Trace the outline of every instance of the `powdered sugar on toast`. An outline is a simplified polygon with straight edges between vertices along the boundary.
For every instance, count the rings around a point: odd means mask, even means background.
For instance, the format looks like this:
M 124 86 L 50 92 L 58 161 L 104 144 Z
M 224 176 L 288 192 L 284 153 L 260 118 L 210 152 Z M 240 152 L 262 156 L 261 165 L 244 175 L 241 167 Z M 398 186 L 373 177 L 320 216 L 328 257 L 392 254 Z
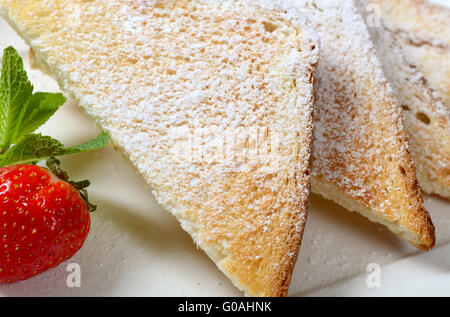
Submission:
M 426 244 L 434 239 L 431 222 L 427 213 L 423 208 L 421 194 L 418 188 L 400 108 L 384 75 L 381 63 L 378 59 L 367 29 L 352 0 L 339 1 L 323 0 L 293 0 L 292 2 L 310 19 L 320 36 L 321 46 L 315 89 L 316 106 L 314 114 L 314 136 L 312 172 L 314 191 L 343 205 L 350 210 L 358 211 L 371 219 L 388 225 L 390 229 L 418 245 L 418 240 L 423 239 Z
M 438 194 L 444 197 L 450 197 L 450 137 L 449 123 L 450 112 L 442 102 L 437 93 L 429 86 L 428 82 L 415 64 L 405 54 L 400 43 L 395 38 L 394 34 L 384 27 L 384 21 L 380 20 L 381 24 L 376 27 L 368 28 L 371 34 L 386 75 L 403 110 L 403 114 L 411 145 L 412 155 L 417 167 L 417 176 L 421 187 L 425 192 Z M 367 2 L 362 0 L 357 3 L 363 16 L 369 14 L 365 10 Z

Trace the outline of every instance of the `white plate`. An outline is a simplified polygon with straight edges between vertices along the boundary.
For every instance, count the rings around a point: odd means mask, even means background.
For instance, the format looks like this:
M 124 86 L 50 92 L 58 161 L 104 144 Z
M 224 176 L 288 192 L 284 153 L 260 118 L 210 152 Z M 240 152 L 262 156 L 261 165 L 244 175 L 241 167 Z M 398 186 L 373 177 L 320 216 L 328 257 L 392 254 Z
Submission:
M 26 281 L 10 285 L 0 285 L 0 295 L 5 296 L 238 296 L 242 295 L 202 251 L 197 249 L 188 235 L 180 227 L 174 217 L 156 203 L 150 191 L 145 188 L 143 182 L 112 148 L 107 148 L 94 153 L 85 153 L 63 158 L 63 164 L 74 179 L 89 178 L 92 182 L 90 193 L 91 200 L 100 207 L 92 216 L 92 228 L 85 246 L 72 258 L 58 267 Z M 436 197 L 425 197 L 425 204 L 431 214 L 437 233 L 437 246 L 434 251 L 427 253 L 420 252 L 395 236 L 386 229 L 317 196 L 313 195 L 303 242 L 291 284 L 290 296 L 315 295 L 450 295 L 450 202 Z M 69 100 L 43 128 L 43 133 L 56 137 L 67 145 L 77 144 L 95 136 L 99 131 L 73 100 Z M 12 44 L 23 57 L 36 90 L 45 91 L 59 91 L 53 80 L 28 66 L 29 56 L 28 48 L 0 18 L 0 50 Z M 366 283 L 367 267 L 371 262 L 381 265 L 381 287 L 369 289 Z M 81 266 L 81 288 L 71 288 L 67 286 L 67 264 L 76 262 Z

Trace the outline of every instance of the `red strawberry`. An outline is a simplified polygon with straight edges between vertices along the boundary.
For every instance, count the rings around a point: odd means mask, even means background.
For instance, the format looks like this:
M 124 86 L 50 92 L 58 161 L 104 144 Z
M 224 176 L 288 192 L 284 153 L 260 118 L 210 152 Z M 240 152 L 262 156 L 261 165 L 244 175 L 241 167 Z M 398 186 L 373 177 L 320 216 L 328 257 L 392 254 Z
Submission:
M 87 237 L 90 227 L 89 203 L 84 200 L 88 197 L 82 188 L 75 188 L 82 183 L 66 182 L 58 178 L 42 167 L 34 165 L 15 165 L 7 167 L 0 168 L 0 283 L 10 283 L 26 279 L 56 266 L 65 260 L 73 256 L 82 246 Z M 67 175 L 59 172 L 58 176 Z

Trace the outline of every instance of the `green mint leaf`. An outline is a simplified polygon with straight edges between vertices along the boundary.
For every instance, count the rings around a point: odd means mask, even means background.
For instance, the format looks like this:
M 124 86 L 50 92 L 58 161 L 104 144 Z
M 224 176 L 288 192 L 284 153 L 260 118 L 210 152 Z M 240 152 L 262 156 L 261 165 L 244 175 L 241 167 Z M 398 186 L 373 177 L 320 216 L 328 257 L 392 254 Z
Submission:
M 2 155 L 0 155 L 0 167 L 16 164 L 27 164 L 38 161 L 47 159 L 53 157 L 99 149 L 105 147 L 108 143 L 108 134 L 103 132 L 92 140 L 76 146 L 67 148 L 59 141 L 48 136 L 44 136 L 40 134 L 30 134 L 26 136 L 19 142 L 10 148 Z
M 62 94 L 58 93 L 48 93 L 38 92 L 32 95 L 30 102 L 23 117 L 20 130 L 16 137 L 15 141 L 19 141 L 23 137 L 33 132 L 48 120 L 59 108 L 59 107 L 65 103 L 66 99 Z
M 3 151 L 12 143 L 20 128 L 20 123 L 24 113 L 23 109 L 28 106 L 32 95 L 33 87 L 29 81 L 26 73 L 24 69 L 22 59 L 14 48 L 9 47 L 4 50 L 2 62 L 2 67 L 0 83 L 0 149 Z
M 43 136 L 40 134 L 30 134 L 24 138 L 18 143 L 7 150 L 4 154 L 0 156 L 0 166 L 6 166 L 14 164 L 25 164 L 37 161 L 56 155 L 60 155 L 64 150 L 64 145 L 58 141 L 48 136 Z
M 32 95 L 33 87 L 29 81 L 23 66 L 23 61 L 15 49 L 10 46 L 4 50 L 0 83 L 0 153 L 5 152 L 11 144 L 19 142 L 24 137 L 28 134 L 33 132 L 48 120 L 60 106 L 64 104 L 66 100 L 62 94 L 58 93 L 45 93 L 39 92 Z
M 81 152 L 85 152 L 89 151 L 104 148 L 108 143 L 109 135 L 106 131 L 102 131 L 97 137 L 85 143 L 66 149 L 72 151 L 72 152 L 66 154 L 68 154 Z

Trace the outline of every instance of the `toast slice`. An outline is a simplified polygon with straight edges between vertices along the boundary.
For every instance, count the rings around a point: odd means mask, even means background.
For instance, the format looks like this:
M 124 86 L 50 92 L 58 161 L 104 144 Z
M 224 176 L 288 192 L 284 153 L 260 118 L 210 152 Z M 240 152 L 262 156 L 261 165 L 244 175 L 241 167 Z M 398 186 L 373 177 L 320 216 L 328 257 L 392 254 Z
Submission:
M 435 240 L 434 228 L 428 213 L 424 208 L 422 195 L 416 179 L 415 168 L 411 158 L 407 135 L 403 124 L 401 109 L 385 77 L 367 28 L 352 0 L 335 1 L 329 0 L 292 0 L 296 7 L 310 19 L 319 35 L 321 42 L 320 57 L 316 73 L 315 94 L 313 158 L 312 165 L 312 191 L 334 201 L 351 211 L 359 212 L 371 220 L 385 225 L 392 231 L 421 249 L 427 250 L 433 247 Z
M 431 3 L 425 0 L 369 0 L 368 3 L 372 5 L 376 5 L 387 27 L 402 44 L 406 54 L 418 67 L 420 71 L 424 74 L 431 87 L 439 93 L 445 105 L 450 109 L 450 9 L 443 6 Z
M 394 35 L 385 27 L 381 19 L 378 27 L 368 27 L 380 59 L 383 65 L 384 72 L 403 110 L 403 115 L 411 146 L 412 156 L 416 166 L 416 171 L 419 184 L 424 191 L 428 193 L 437 194 L 450 199 L 450 112 L 442 103 L 438 95 L 432 90 L 427 81 L 414 63 L 404 54 L 401 44 L 396 40 Z M 366 0 L 357 0 L 358 8 L 367 21 L 369 17 Z
M 318 55 L 318 40 L 314 32 L 295 9 L 281 1 L 238 1 L 224 0 L 109 1 L 104 0 L 82 1 L 0 0 L 0 12 L 32 48 L 37 61 L 46 67 L 59 83 L 62 89 L 73 95 L 90 116 L 109 133 L 114 144 L 145 179 L 159 202 L 173 213 L 195 242 L 247 296 L 282 296 L 287 294 L 305 223 L 309 192 L 309 177 L 312 136 L 313 81 Z

